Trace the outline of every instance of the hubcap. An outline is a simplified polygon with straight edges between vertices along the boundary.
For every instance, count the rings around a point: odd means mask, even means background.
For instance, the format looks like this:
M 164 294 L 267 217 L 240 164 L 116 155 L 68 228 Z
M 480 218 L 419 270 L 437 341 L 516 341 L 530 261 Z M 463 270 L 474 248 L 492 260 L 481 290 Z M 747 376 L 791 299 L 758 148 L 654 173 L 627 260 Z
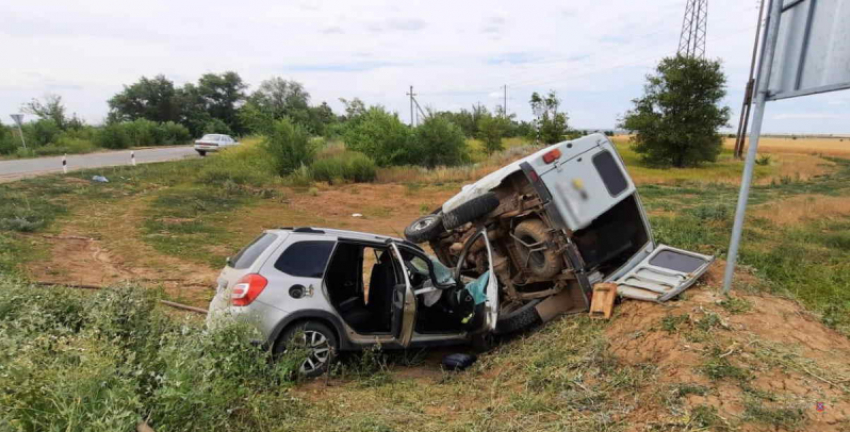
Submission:
M 312 330 L 305 330 L 302 337 L 299 341 L 301 345 L 307 348 L 309 352 L 300 369 L 301 373 L 309 373 L 322 368 L 327 364 L 330 358 L 331 348 L 327 337 L 322 333 Z
M 418 230 L 422 230 L 428 227 L 432 224 L 433 224 L 434 219 L 435 218 L 431 217 L 429 218 L 425 218 L 419 221 L 415 224 L 415 229 Z

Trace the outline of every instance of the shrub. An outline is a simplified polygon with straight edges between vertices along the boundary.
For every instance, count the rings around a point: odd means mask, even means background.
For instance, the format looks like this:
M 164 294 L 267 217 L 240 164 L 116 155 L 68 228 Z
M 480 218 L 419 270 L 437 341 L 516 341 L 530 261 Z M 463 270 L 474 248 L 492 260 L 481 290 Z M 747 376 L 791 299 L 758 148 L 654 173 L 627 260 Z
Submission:
M 112 123 L 106 125 L 99 130 L 96 141 L 99 146 L 110 149 L 125 149 L 131 146 L 130 138 L 124 126 L 120 123 Z
M 183 144 L 191 140 L 192 137 L 190 131 L 184 126 L 175 122 L 169 121 L 170 122 L 161 123 L 154 129 L 155 139 L 154 145 L 168 145 Z
M 156 123 L 146 119 L 137 119 L 130 122 L 121 123 L 121 126 L 125 129 L 131 146 L 138 147 L 155 145 L 155 129 L 158 127 Z
M 440 165 L 449 166 L 460 165 L 466 158 L 466 139 L 461 129 L 443 117 L 433 117 L 428 119 L 415 130 L 415 139 L 418 156 L 417 160 L 411 161 L 412 163 L 432 167 Z
M 315 155 L 315 148 L 310 142 L 308 134 L 302 126 L 293 123 L 286 118 L 275 122 L 269 134 L 264 140 L 262 145 L 270 155 L 277 173 L 284 176 L 303 165 L 308 165 L 312 162 Z
M 233 133 L 230 127 L 222 120 L 217 118 L 213 118 L 205 123 L 203 127 L 203 134 L 223 134 L 232 135 Z
M 354 151 L 344 151 L 332 156 L 315 161 L 310 168 L 313 179 L 317 181 L 326 181 L 330 183 L 337 183 L 342 181 L 361 182 L 370 182 L 374 180 L 376 176 L 376 164 L 372 160 L 362 153 Z
M 13 153 L 17 150 L 18 146 L 16 142 L 14 134 L 11 128 L 5 126 L 0 123 L 0 154 L 8 155 Z
M 381 107 L 372 107 L 358 118 L 357 122 L 346 131 L 344 140 L 348 149 L 360 152 L 371 158 L 380 166 L 414 164 L 418 163 L 419 155 L 417 150 L 412 144 L 411 130 L 401 122 L 398 118 Z
M 48 119 L 41 119 L 36 121 L 24 124 L 22 129 L 23 129 L 26 140 L 28 146 L 33 147 L 38 147 L 43 146 L 55 141 L 55 140 L 62 131 L 55 121 Z
M 223 150 L 215 157 L 204 159 L 205 166 L 200 170 L 197 180 L 200 184 L 223 184 L 230 182 L 240 185 L 262 186 L 271 182 L 275 177 L 275 168 L 268 152 L 264 147 L 251 143 L 246 143 L 239 146 Z

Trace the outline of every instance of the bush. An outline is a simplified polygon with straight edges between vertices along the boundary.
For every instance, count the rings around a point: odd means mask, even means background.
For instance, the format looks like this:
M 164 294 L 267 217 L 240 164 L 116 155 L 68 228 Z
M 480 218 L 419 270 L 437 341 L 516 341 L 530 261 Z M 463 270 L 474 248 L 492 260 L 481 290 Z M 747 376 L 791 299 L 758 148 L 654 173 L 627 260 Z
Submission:
M 354 151 L 343 151 L 332 156 L 315 161 L 310 168 L 313 179 L 317 181 L 326 181 L 333 184 L 345 181 L 358 182 L 370 182 L 374 180 L 376 176 L 376 164 L 372 160 L 362 153 Z
M 216 157 L 206 158 L 204 167 L 200 171 L 197 180 L 200 184 L 223 184 L 230 182 L 240 185 L 262 186 L 271 182 L 275 177 L 275 167 L 269 154 L 264 147 L 250 143 L 244 143 L 239 146 L 223 150 Z
M 16 142 L 14 134 L 12 128 L 4 126 L 0 122 L 0 154 L 5 155 L 14 154 L 19 146 Z
M 304 165 L 310 165 L 315 155 L 315 148 L 310 142 L 308 134 L 302 126 L 293 123 L 286 118 L 275 122 L 269 134 L 264 140 L 262 145 L 271 157 L 276 172 L 281 175 L 285 175 Z
M 146 119 L 136 119 L 136 120 L 120 124 L 126 132 L 131 146 L 135 147 L 150 146 L 155 144 L 155 129 L 158 127 L 156 123 Z
M 22 128 L 26 139 L 27 145 L 34 148 L 43 146 L 55 141 L 55 140 L 62 131 L 55 121 L 48 119 L 41 119 L 36 121 L 24 124 Z
M 451 166 L 462 164 L 467 157 L 466 139 L 461 129 L 443 117 L 433 117 L 426 120 L 423 124 L 416 128 L 415 135 L 416 148 L 419 157 L 411 163 L 432 167 L 440 165 Z
M 412 137 L 411 130 L 406 126 L 394 115 L 379 107 L 372 107 L 358 118 L 358 121 L 345 132 L 345 142 L 348 149 L 360 152 L 372 159 L 380 166 L 418 164 L 419 155 L 417 149 L 412 145 Z
M 111 123 L 101 128 L 97 136 L 96 142 L 101 147 L 111 149 L 127 149 L 131 144 L 130 138 L 123 124 L 119 123 Z
M 154 145 L 172 145 L 183 144 L 190 141 L 192 138 L 190 131 L 184 126 L 175 122 L 169 121 L 170 122 L 161 123 L 154 129 L 155 139 Z
M 233 135 L 231 128 L 223 121 L 217 118 L 213 118 L 205 123 L 203 127 L 203 134 L 222 134 Z

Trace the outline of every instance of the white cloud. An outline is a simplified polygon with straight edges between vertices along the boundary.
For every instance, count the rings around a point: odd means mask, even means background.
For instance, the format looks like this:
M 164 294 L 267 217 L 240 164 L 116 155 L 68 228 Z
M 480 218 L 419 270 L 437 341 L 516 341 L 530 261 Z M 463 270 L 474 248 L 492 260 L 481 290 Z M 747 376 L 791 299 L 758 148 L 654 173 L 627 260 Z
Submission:
M 202 73 L 235 70 L 254 88 L 263 80 L 275 75 L 304 82 L 315 103 L 326 101 L 340 111 L 339 98 L 362 97 L 367 103 L 380 104 L 399 112 L 405 121 L 409 110 L 406 92 L 413 83 L 421 104 L 440 109 L 467 107 L 479 102 L 499 103 L 502 85 L 508 84 L 508 109 L 523 118 L 532 118 L 527 102 L 532 91 L 557 90 L 576 127 L 611 127 L 642 91 L 645 76 L 661 57 L 675 54 L 684 6 L 683 0 L 654 0 L 650 4 L 628 0 L 580 1 L 569 4 L 553 0 L 534 2 L 433 0 L 400 4 L 391 0 L 270 2 L 257 0 L 229 2 L 154 0 L 133 3 L 127 0 L 86 0 L 81 3 L 55 0 L 33 0 L 18 3 L 0 2 L 0 57 L 13 67 L 0 68 L 0 118 L 6 118 L 28 99 L 52 92 L 62 95 L 71 110 L 94 122 L 106 116 L 108 98 L 140 77 L 162 73 L 179 84 L 196 80 Z M 756 10 L 751 2 L 720 0 L 712 2 L 708 30 L 708 56 L 721 59 L 729 76 L 730 94 L 726 104 L 738 109 L 747 72 Z M 812 127 L 846 130 L 843 119 L 797 119 Z M 848 112 L 850 106 L 821 103 L 807 107 L 808 112 Z M 771 114 L 798 113 L 800 109 L 787 105 L 771 107 Z

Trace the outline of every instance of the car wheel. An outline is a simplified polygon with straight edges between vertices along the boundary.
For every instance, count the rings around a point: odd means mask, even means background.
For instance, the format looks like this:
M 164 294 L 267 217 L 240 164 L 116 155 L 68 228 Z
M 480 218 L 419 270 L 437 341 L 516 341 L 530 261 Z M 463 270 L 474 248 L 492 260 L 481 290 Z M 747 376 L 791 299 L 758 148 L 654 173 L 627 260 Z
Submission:
M 530 302 L 504 316 L 500 316 L 497 322 L 496 331 L 497 334 L 508 334 L 523 330 L 534 325 L 542 323 L 542 320 L 535 307 L 543 300 L 538 299 Z
M 445 231 L 442 220 L 442 214 L 429 214 L 417 219 L 406 228 L 404 232 L 405 238 L 410 241 L 417 244 L 426 242 L 436 238 Z
M 202 157 L 204 157 L 206 155 L 206 151 L 201 150 L 197 150 L 198 154 Z
M 541 219 L 528 219 L 518 224 L 514 230 L 513 237 L 516 248 L 519 253 L 521 262 L 518 264 L 537 278 L 545 280 L 556 276 L 562 269 L 563 263 L 556 250 L 546 245 L 551 239 L 551 231 Z
M 453 229 L 479 218 L 495 210 L 499 205 L 499 200 L 494 193 L 490 192 L 474 198 L 460 205 L 454 209 L 444 214 L 443 219 L 443 224 L 446 229 Z
M 307 350 L 307 354 L 300 367 L 298 373 L 306 377 L 318 377 L 327 371 L 338 350 L 338 343 L 336 335 L 329 327 L 321 323 L 313 321 L 310 321 L 290 327 L 279 340 L 275 347 L 274 352 L 276 356 L 283 355 L 290 347 Z

